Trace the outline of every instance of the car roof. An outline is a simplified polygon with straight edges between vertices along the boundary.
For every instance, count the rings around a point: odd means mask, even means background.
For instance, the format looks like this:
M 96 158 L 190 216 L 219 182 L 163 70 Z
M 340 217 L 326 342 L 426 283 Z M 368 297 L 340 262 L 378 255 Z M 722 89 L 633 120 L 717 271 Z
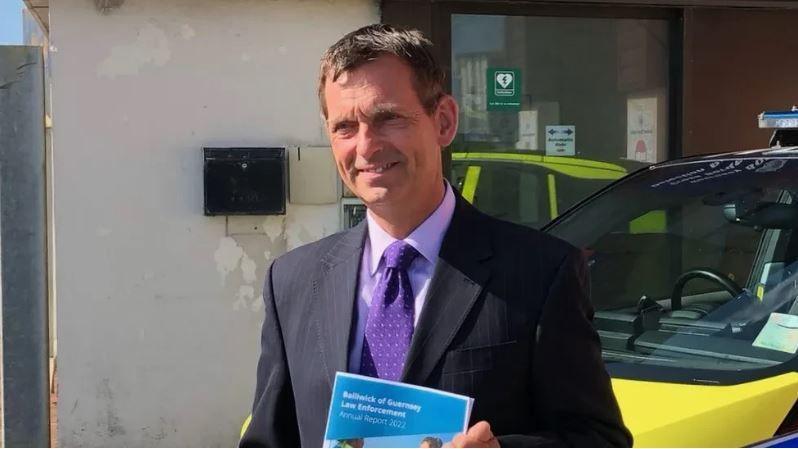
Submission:
M 628 171 L 622 166 L 616 164 L 604 161 L 575 157 L 552 156 L 534 153 L 530 154 L 518 152 L 471 151 L 453 151 L 452 156 L 453 160 L 474 160 L 517 163 L 536 164 L 559 164 L 579 166 L 581 167 L 615 171 L 623 173 Z
M 659 168 L 719 160 L 752 159 L 766 158 L 767 159 L 798 159 L 798 147 L 794 146 L 792 147 L 775 147 L 728 152 L 722 152 L 693 156 L 689 156 L 662 162 L 651 165 L 647 169 L 655 169 Z

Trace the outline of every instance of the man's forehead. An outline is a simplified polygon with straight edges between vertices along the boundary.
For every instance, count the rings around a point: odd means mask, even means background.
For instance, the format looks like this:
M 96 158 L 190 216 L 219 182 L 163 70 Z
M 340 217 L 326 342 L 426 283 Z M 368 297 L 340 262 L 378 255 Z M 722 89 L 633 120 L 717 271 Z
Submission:
M 389 80 L 394 83 L 404 80 L 412 83 L 413 75 L 412 69 L 402 60 L 398 57 L 393 55 L 382 55 L 374 59 L 358 65 L 350 69 L 344 70 L 337 74 L 330 72 L 326 78 L 327 85 L 331 83 L 348 87 L 367 83 L 380 84 L 385 81 Z
M 334 81 L 331 75 L 326 77 L 324 88 L 324 96 L 329 121 L 341 117 L 350 119 L 358 115 L 370 116 L 382 112 L 398 112 L 404 110 L 410 114 L 414 109 L 422 107 L 418 98 L 413 80 L 412 70 L 400 59 L 392 55 L 386 55 L 350 70 L 344 71 Z

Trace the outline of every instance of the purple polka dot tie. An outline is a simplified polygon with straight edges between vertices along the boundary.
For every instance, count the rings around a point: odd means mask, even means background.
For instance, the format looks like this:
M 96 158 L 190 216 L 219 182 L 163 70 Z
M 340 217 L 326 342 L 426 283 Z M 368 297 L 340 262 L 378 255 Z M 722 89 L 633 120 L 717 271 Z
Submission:
M 384 254 L 385 272 L 374 290 L 367 320 L 361 360 L 360 374 L 395 381 L 400 379 L 407 351 L 411 342 L 414 326 L 414 297 L 407 270 L 419 253 L 410 245 L 402 241 L 396 241 L 387 248 Z

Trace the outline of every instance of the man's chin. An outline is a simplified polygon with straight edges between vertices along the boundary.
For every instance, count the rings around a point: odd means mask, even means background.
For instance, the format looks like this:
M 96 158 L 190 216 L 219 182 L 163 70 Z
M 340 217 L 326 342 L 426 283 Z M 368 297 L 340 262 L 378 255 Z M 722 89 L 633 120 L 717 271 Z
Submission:
M 360 192 L 360 198 L 367 207 L 379 207 L 390 203 L 393 196 L 390 189 L 381 187 L 371 187 Z

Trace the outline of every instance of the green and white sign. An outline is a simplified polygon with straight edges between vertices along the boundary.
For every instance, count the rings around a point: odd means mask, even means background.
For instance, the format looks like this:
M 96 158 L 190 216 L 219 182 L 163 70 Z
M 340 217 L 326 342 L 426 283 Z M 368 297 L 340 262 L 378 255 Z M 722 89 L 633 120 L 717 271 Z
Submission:
M 487 110 L 520 110 L 521 104 L 521 87 L 520 70 L 516 69 L 502 68 L 488 68 L 486 77 L 487 83 Z

